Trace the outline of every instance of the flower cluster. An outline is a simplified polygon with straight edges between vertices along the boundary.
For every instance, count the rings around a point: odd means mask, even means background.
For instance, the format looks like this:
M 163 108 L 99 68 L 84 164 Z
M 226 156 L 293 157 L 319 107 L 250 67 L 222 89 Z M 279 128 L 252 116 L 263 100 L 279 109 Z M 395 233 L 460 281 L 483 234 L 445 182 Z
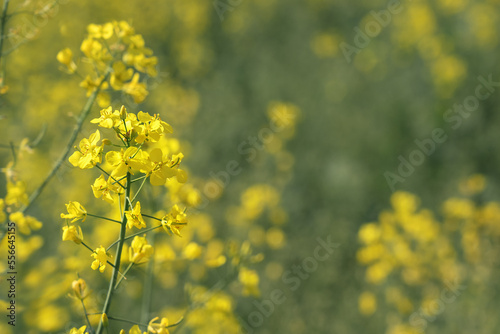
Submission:
M 147 180 L 153 186 L 164 186 L 168 180 L 174 179 L 179 183 L 186 182 L 186 173 L 179 168 L 184 154 L 172 151 L 165 143 L 164 135 L 172 132 L 172 127 L 156 114 L 152 115 L 141 111 L 137 114 L 127 112 L 123 105 L 118 111 L 110 107 L 100 110 L 100 116 L 90 121 L 109 133 L 110 137 L 101 139 L 101 133 L 98 129 L 88 138 L 83 138 L 73 154 L 69 158 L 70 164 L 81 169 L 98 169 L 100 174 L 91 186 L 95 198 L 101 198 L 109 204 L 119 203 L 120 220 L 102 216 L 89 212 L 80 202 L 70 201 L 66 206 L 67 213 L 62 213 L 61 218 L 65 219 L 66 224 L 63 228 L 63 240 L 72 241 L 89 249 L 93 260 L 90 267 L 103 273 L 110 266 L 113 271 L 113 277 L 110 283 L 109 295 L 119 285 L 133 265 L 139 265 L 149 261 L 154 253 L 154 247 L 147 241 L 146 234 L 139 236 L 135 233 L 127 236 L 127 231 L 135 229 L 144 229 L 144 233 L 163 228 L 169 235 L 175 234 L 181 236 L 180 231 L 187 223 L 186 210 L 175 205 L 165 214 L 158 218 L 144 213 L 138 197 Z M 84 240 L 82 229 L 78 222 L 85 222 L 89 216 L 106 221 L 121 224 L 119 239 L 106 248 L 102 245 L 96 248 L 89 246 Z M 168 333 L 168 321 L 165 317 L 158 324 L 155 317 L 149 324 L 147 333 Z M 111 30 L 108 26 L 92 27 L 92 38 L 107 38 Z M 140 57 L 139 50 L 140 42 L 136 53 L 129 53 L 130 61 L 137 65 L 145 60 Z M 82 294 L 82 282 L 76 282 L 73 288 L 76 294 Z M 122 272 L 120 268 L 121 261 L 128 258 L 129 266 Z M 140 333 L 139 326 L 133 326 L 128 333 Z M 107 52 L 103 51 L 94 55 L 98 59 L 104 57 Z M 106 301 L 102 314 L 104 319 L 109 305 Z M 84 326 L 79 329 L 73 328 L 72 333 L 86 331 Z M 113 245 L 117 245 L 117 252 L 113 255 L 110 250 Z M 147 223 L 146 219 L 156 221 L 156 225 Z M 188 247 L 187 251 L 191 254 L 195 251 Z M 107 320 L 101 320 L 100 329 Z M 127 245 L 127 240 L 132 239 L 131 243 Z
M 365 278 L 368 284 L 377 286 L 376 291 L 383 291 L 382 296 L 370 290 L 363 291 L 359 297 L 359 311 L 365 315 L 372 315 L 377 309 L 377 305 L 381 298 L 402 317 L 402 321 L 389 331 L 398 329 L 405 333 L 418 333 L 417 328 L 404 323 L 413 311 L 415 321 L 433 317 L 433 306 L 440 297 L 443 287 L 459 287 L 471 280 L 486 281 L 493 273 L 486 264 L 494 261 L 492 256 L 499 251 L 498 242 L 500 235 L 500 205 L 496 202 L 487 202 L 479 205 L 470 197 L 481 193 L 485 186 L 485 178 L 480 175 L 475 175 L 460 183 L 460 190 L 464 196 L 448 198 L 442 205 L 441 219 L 430 210 L 419 208 L 419 197 L 406 192 L 395 192 L 391 197 L 392 209 L 381 212 L 378 221 L 365 224 L 360 228 L 358 235 L 361 245 L 357 253 L 357 261 L 366 267 Z
M 151 49 L 147 48 L 142 35 L 136 34 L 134 29 L 125 21 L 113 21 L 100 25 L 91 23 L 87 28 L 87 37 L 83 40 L 80 49 L 84 56 L 80 59 L 75 61 L 71 49 L 66 48 L 57 53 L 57 60 L 63 65 L 63 69 L 70 74 L 78 72 L 80 68 L 87 67 L 86 71 L 91 73 L 85 75 L 79 73 L 84 79 L 79 85 L 87 90 L 87 96 L 90 96 L 93 92 L 98 91 L 98 103 L 102 106 L 109 104 L 110 96 L 106 90 L 111 87 L 113 91 L 121 92 L 132 97 L 135 103 L 141 103 L 148 94 L 147 86 L 144 82 L 140 82 L 142 76 L 156 77 L 157 73 L 156 66 L 158 62 Z

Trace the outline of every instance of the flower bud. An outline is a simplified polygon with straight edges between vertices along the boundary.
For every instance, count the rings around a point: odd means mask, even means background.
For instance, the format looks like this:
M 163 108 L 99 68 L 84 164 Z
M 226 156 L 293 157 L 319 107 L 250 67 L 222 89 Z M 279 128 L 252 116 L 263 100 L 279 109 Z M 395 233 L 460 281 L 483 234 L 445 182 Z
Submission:
M 83 240 L 83 236 L 82 231 L 80 226 L 64 226 L 63 229 L 63 233 L 62 240 L 65 241 L 72 241 L 76 243 L 76 244 L 80 244 Z
M 83 279 L 79 278 L 79 279 L 72 282 L 72 289 L 74 292 L 76 297 L 82 300 L 87 297 L 87 287 L 86 283 Z
M 124 106 L 125 105 L 122 105 L 120 111 L 120 117 L 123 121 L 124 120 L 127 118 L 127 114 L 126 109 Z
M 102 321 L 104 327 L 108 327 L 109 323 L 107 315 L 104 312 L 101 317 L 101 321 Z

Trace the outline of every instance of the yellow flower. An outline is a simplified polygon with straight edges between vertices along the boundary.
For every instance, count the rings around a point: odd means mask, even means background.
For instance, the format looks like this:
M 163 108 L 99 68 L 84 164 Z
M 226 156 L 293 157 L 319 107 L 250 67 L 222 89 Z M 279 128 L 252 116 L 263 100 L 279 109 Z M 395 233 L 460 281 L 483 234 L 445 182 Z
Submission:
M 71 329 L 69 334 L 84 334 L 86 329 L 86 326 L 82 326 L 81 328 L 77 329 L 78 328 L 73 328 Z
M 103 25 L 91 24 L 88 25 L 87 30 L 89 34 L 90 37 L 98 39 L 102 38 L 104 39 L 108 39 L 112 37 L 114 29 L 112 22 L 108 22 Z
M 83 240 L 83 234 L 80 226 L 64 226 L 63 229 L 62 241 L 72 241 L 76 243 L 76 244 L 80 244 Z
M 84 40 L 81 45 L 80 49 L 85 55 L 87 57 L 96 61 L 98 65 L 102 66 L 106 62 L 112 59 L 112 57 L 108 50 L 100 42 L 90 37 Z
M 128 64 L 133 65 L 136 70 L 147 74 L 152 77 L 154 77 L 157 75 L 156 66 L 158 62 L 157 57 L 146 57 L 144 53 L 141 52 L 136 55 L 132 55 L 131 53 L 126 54 L 124 57 Z
M 100 117 L 98 118 L 93 119 L 89 122 L 96 124 L 97 122 L 100 127 L 107 128 L 113 128 L 116 124 L 116 123 L 121 121 L 119 113 L 116 109 L 113 113 L 111 105 L 109 107 L 100 111 Z
M 174 205 L 169 213 L 163 217 L 161 222 L 164 229 L 170 236 L 172 232 L 180 237 L 180 230 L 187 224 L 187 220 L 185 212 L 180 211 L 179 207 L 176 205 Z
M 129 334 L 147 334 L 146 332 L 142 333 L 138 325 L 134 325 L 129 331 Z M 121 334 L 125 334 L 125 331 L 123 330 L 119 333 Z
M 127 94 L 128 94 L 133 97 L 134 102 L 137 103 L 141 103 L 146 97 L 149 94 L 147 90 L 146 85 L 145 83 L 139 83 L 139 73 L 135 73 L 131 81 L 123 85 L 123 86 L 122 90 Z
M 85 79 L 80 83 L 80 87 L 87 89 L 87 91 L 86 95 L 89 96 L 99 87 L 102 89 L 106 89 L 108 86 L 107 82 L 103 82 L 104 78 L 102 77 L 96 78 L 98 79 L 93 80 L 90 75 L 87 75 Z
M 382 233 L 381 232 L 380 228 L 374 223 L 367 223 L 369 224 L 364 224 L 360 229 L 358 233 L 358 237 L 363 243 L 367 245 L 372 244 L 376 242 L 380 239 Z
M 139 200 L 136 204 L 135 208 L 134 208 L 130 211 L 125 211 L 125 213 L 127 220 L 127 226 L 130 230 L 133 226 L 135 226 L 140 229 L 146 227 L 146 224 L 142 216 L 141 211 L 141 206 Z
M 26 184 L 22 181 L 17 181 L 15 184 L 9 181 L 7 184 L 7 194 L 5 198 L 5 205 L 12 205 L 19 206 L 28 204 L 28 196 L 26 193 Z
M 123 189 L 117 184 L 119 183 L 113 184 L 115 180 L 108 178 L 107 182 L 102 174 L 95 181 L 93 185 L 91 185 L 92 190 L 95 197 L 98 198 L 102 197 L 102 199 L 111 204 L 114 204 L 113 192 L 120 193 Z
M 72 58 L 73 55 L 71 50 L 68 48 L 62 49 L 64 50 L 59 51 L 56 57 L 59 62 L 67 67 L 69 73 L 74 73 L 77 67 Z
M 161 119 L 157 113 L 152 116 L 147 113 L 140 111 L 137 116 L 141 124 L 137 126 L 135 130 L 139 133 L 135 140 L 139 143 L 143 143 L 145 141 L 157 142 L 160 138 L 163 133 L 172 133 L 173 131 L 172 127 L 167 123 L 161 120 Z
M 42 227 L 42 223 L 37 220 L 33 217 L 29 216 L 24 216 L 25 215 L 21 212 L 16 212 L 9 215 L 9 217 L 10 221 L 14 222 L 16 225 L 20 233 L 28 235 L 31 234 L 32 229 L 33 230 L 38 230 Z
M 95 260 L 92 262 L 91 267 L 94 270 L 98 269 L 98 267 L 101 274 L 105 269 L 107 264 L 108 258 L 108 256 L 104 247 L 102 246 L 101 246 L 95 250 L 91 255 Z
M 102 157 L 103 144 L 97 146 L 97 143 L 100 139 L 100 134 L 99 130 L 95 130 L 97 131 L 88 138 L 90 139 L 85 138 L 80 141 L 79 146 L 79 151 L 75 151 L 69 158 L 70 163 L 74 166 L 83 169 L 88 169 L 94 167 L 97 163 L 101 163 Z
M 187 259 L 192 260 L 200 257 L 202 252 L 202 247 L 196 243 L 195 242 L 191 242 L 184 248 L 183 253 L 184 257 Z
M 462 181 L 459 186 L 460 191 L 465 195 L 473 195 L 477 194 L 481 192 L 485 189 L 486 183 L 486 179 L 483 175 L 479 174 L 474 174 L 476 175 L 473 175 L 467 179 Z
M 61 213 L 61 218 L 66 219 L 72 219 L 70 223 L 74 223 L 74 222 L 79 220 L 81 218 L 83 223 L 86 220 L 87 212 L 85 208 L 78 202 L 74 202 L 70 201 L 66 206 L 68 213 L 69 214 L 65 214 Z
M 183 157 L 182 153 L 175 156 L 176 160 L 170 159 L 164 154 L 160 148 L 155 148 L 150 152 L 149 157 L 149 162 L 146 166 L 147 173 L 150 177 L 150 182 L 153 186 L 157 186 L 164 185 L 167 179 L 176 176 L 178 172 L 178 168 L 175 168 Z
M 115 26 L 116 31 L 117 29 L 117 35 L 119 38 L 123 38 L 128 37 L 134 34 L 134 29 L 125 21 L 120 21 L 118 22 L 114 21 L 113 23 Z
M 162 318 L 160 323 L 156 323 L 154 322 L 160 318 L 156 317 L 150 321 L 148 327 L 148 332 L 154 334 L 169 334 L 169 332 L 167 328 L 169 325 L 168 319 L 166 318 Z
M 258 286 L 259 282 L 259 277 L 256 271 L 252 270 L 242 267 L 239 273 L 238 279 L 243 286 L 243 295 L 252 295 L 257 297 L 260 295 L 260 291 Z
M 137 264 L 147 262 L 153 253 L 153 247 L 147 243 L 146 237 L 135 236 L 133 240 L 129 249 L 129 261 Z
M 129 80 L 133 77 L 134 72 L 132 68 L 127 68 L 125 64 L 120 61 L 118 61 L 113 64 L 113 71 L 110 78 L 110 83 L 112 88 L 116 90 L 119 90 L 123 88 L 124 82 Z
M 370 292 L 364 292 L 359 296 L 358 303 L 358 307 L 361 314 L 365 315 L 369 315 L 373 314 L 376 310 L 377 306 L 377 303 L 376 298 L 374 294 Z
M 143 169 L 145 165 L 143 161 L 143 156 L 144 154 L 142 150 L 136 147 L 129 147 L 124 151 L 122 148 L 120 152 L 115 151 L 111 151 L 106 154 L 106 160 L 114 169 L 111 174 L 114 178 L 125 176 L 128 171 L 133 174 L 133 170 L 139 170 Z

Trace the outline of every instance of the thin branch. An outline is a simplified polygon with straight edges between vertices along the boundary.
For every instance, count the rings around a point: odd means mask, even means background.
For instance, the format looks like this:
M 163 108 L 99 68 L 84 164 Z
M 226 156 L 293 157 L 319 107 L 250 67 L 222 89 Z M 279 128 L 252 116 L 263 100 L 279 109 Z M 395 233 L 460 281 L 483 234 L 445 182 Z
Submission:
M 145 182 L 147 179 L 148 178 L 144 178 L 139 188 L 134 196 L 131 201 L 131 202 L 135 202 L 134 201 L 137 197 L 142 189 L 143 185 L 144 187 Z
M 111 69 L 108 68 L 108 70 L 105 76 L 99 85 L 96 89 L 90 96 L 87 101 L 82 111 L 64 151 L 60 158 L 56 162 L 54 166 L 40 186 L 31 194 L 28 204 L 20 210 L 23 213 L 31 207 L 31 206 L 37 199 L 53 177 L 54 177 L 59 169 L 63 163 L 67 159 L 77 137 L 81 130 L 83 123 L 89 114 L 92 106 L 96 99 L 102 85 L 106 80 L 110 73 Z
M 96 165 L 96 167 L 115 181 L 116 182 L 112 184 L 118 183 L 118 185 L 120 185 L 124 190 L 125 188 L 125 186 L 124 186 L 110 174 L 99 166 L 100 165 Z
M 103 217 L 101 216 L 88 213 L 87 212 L 87 216 L 89 216 L 99 218 L 105 220 L 111 221 L 116 223 L 121 224 L 121 222 L 120 221 L 109 218 Z
M 4 1 L 1 18 L 0 19 L 1 20 L 0 25 L 0 36 L 2 37 L 0 40 L 0 57 L 1 59 L 4 41 L 3 35 L 4 36 L 5 34 L 5 26 L 7 19 L 7 13 L 10 0 L 4 0 Z
M 80 298 L 81 302 L 85 316 L 86 321 L 88 325 L 90 333 L 93 333 L 94 331 L 90 322 L 88 316 L 85 305 L 84 306 L 84 301 L 85 300 L 81 299 Z
M 141 231 L 126 237 L 125 239 L 124 237 L 124 241 L 128 240 L 136 236 L 147 233 L 148 232 L 156 229 L 162 227 L 162 225 L 157 225 L 159 226 L 152 227 L 148 229 Z M 117 244 L 120 240 L 117 240 L 114 242 L 109 246 L 108 246 L 107 250 L 111 249 L 113 246 Z

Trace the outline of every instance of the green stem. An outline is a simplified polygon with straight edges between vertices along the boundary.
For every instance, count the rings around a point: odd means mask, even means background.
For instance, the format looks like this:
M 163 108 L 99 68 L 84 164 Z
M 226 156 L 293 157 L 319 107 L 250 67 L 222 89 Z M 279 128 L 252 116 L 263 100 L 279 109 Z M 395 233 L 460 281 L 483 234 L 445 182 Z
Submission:
M 120 278 L 116 284 L 114 288 L 116 290 L 123 279 L 128 272 L 130 270 L 134 263 L 132 262 L 131 262 L 124 272 L 122 276 Z
M 4 0 L 4 1 L 1 18 L 0 29 L 0 57 L 1 59 L 3 48 L 3 46 L 5 38 L 5 26 L 7 19 L 7 13 L 10 0 Z
M 102 313 L 107 314 L 109 310 L 110 305 L 114 292 L 114 286 L 115 286 L 121 261 L 121 256 L 125 238 L 127 219 L 125 213 L 122 218 L 122 224 L 120 232 L 115 261 L 111 279 L 109 285 L 107 294 Z M 125 195 L 127 199 L 130 195 L 131 183 L 131 176 L 129 172 L 127 172 L 126 194 Z M 103 323 L 101 318 L 99 325 L 97 329 L 96 334 L 101 334 L 103 327 Z M 125 211 L 129 210 L 129 205 L 127 201 L 125 203 Z
M 82 111 L 64 151 L 60 158 L 56 162 L 54 166 L 40 186 L 31 194 L 28 204 L 20 210 L 23 213 L 30 208 L 30 207 L 37 199 L 53 177 L 54 177 L 59 169 L 63 163 L 67 159 L 77 137 L 81 130 L 83 123 L 89 114 L 92 106 L 95 101 L 103 83 L 105 82 L 110 73 L 110 69 L 109 68 L 104 78 L 94 92 L 90 96 L 87 101 Z
M 149 315 L 150 314 L 151 302 L 153 291 L 154 262 L 154 257 L 153 255 L 148 264 L 147 271 L 144 279 L 143 298 L 141 308 L 141 322 L 146 322 Z M 152 239 L 151 245 L 154 250 L 157 235 L 155 234 Z
M 142 189 L 143 185 L 144 187 L 145 182 L 147 179 L 148 178 L 144 178 L 139 188 L 134 196 L 131 201 L 131 202 L 135 202 L 134 201 L 137 197 Z
M 116 220 L 109 218 L 104 217 L 97 215 L 87 213 L 87 217 L 88 216 L 99 218 L 105 220 L 111 221 L 116 223 L 121 224 L 121 221 Z
M 142 216 L 145 217 L 153 219 L 160 221 L 162 221 L 162 219 L 152 216 L 141 213 Z
M 81 244 L 93 253 L 95 252 L 94 249 L 93 249 L 82 241 L 81 240 Z M 114 267 L 114 264 L 112 263 L 108 260 L 107 263 L 111 265 L 110 266 Z M 119 273 L 122 275 L 124 274 Z M 106 251 L 107 253 L 107 250 Z
M 101 167 L 98 165 L 96 165 L 97 168 L 107 175 L 116 182 L 113 183 L 113 184 L 118 183 L 118 185 L 120 185 L 124 190 L 125 188 L 125 186 L 124 186 L 110 174 Z
M 124 237 L 124 241 L 128 240 L 134 237 L 148 232 L 158 228 L 163 226 L 161 225 L 157 225 L 159 226 L 152 227 L 142 231 L 136 233 L 129 236 L 125 238 Z M 107 249 L 108 250 L 120 241 L 121 240 L 117 240 L 111 244 Z
M 131 183 L 134 183 L 138 181 L 148 177 L 148 175 L 143 175 L 145 176 L 139 177 L 131 181 Z
M 94 331 L 89 320 L 85 305 L 84 306 L 84 301 L 85 300 L 81 299 L 81 302 L 85 316 L 86 322 L 87 322 L 90 333 L 93 333 Z
M 113 185 L 117 183 L 118 183 L 126 178 L 126 175 L 120 178 L 116 181 L 112 183 Z M 133 180 L 130 182 L 132 183 L 135 181 Z

